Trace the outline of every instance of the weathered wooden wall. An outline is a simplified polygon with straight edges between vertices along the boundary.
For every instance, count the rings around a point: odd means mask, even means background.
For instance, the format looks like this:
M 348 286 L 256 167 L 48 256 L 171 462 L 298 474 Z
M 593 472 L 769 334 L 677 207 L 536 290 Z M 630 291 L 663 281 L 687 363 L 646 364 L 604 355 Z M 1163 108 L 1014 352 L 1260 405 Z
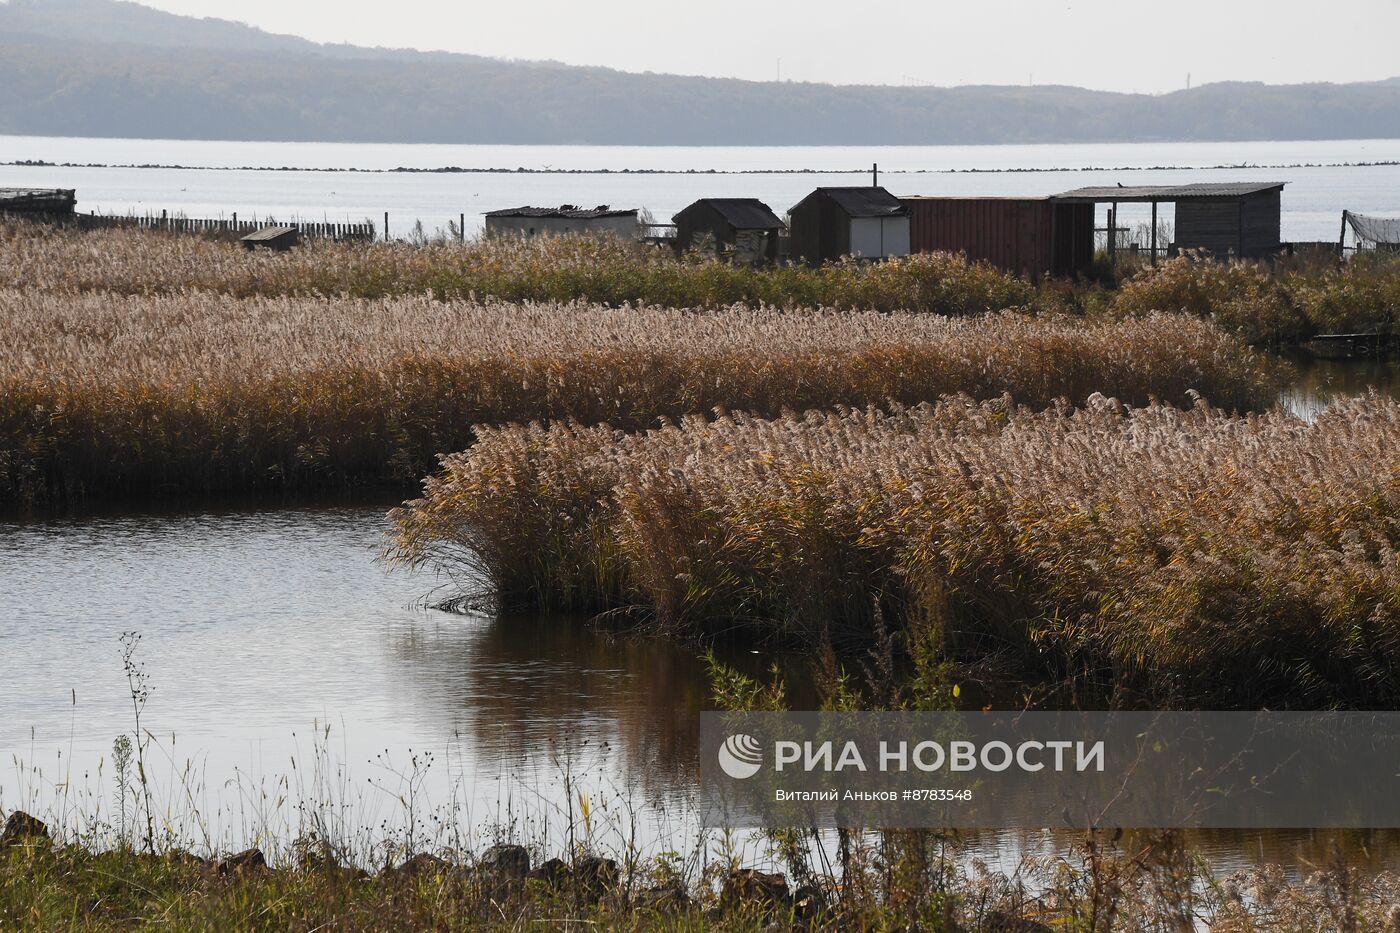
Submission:
M 792 256 L 812 264 L 817 264 L 838 259 L 850 253 L 850 217 L 837 205 L 825 197 L 811 197 L 798 204 L 791 212 L 790 231 L 790 248 Z
M 76 200 L 74 189 L 34 189 L 0 188 L 0 215 L 18 215 L 36 219 L 53 220 L 61 220 L 73 216 Z
M 674 246 L 678 253 L 694 248 L 708 236 L 717 253 L 727 250 L 734 254 L 737 261 L 748 262 L 776 262 L 779 256 L 779 230 L 737 230 L 721 212 L 703 201 L 697 201 L 673 216 L 677 231 Z
M 1175 245 L 1180 250 L 1199 250 L 1219 258 L 1231 255 L 1248 259 L 1264 259 L 1277 255 L 1281 246 L 1281 204 L 1280 191 L 1263 192 L 1237 200 L 1182 200 L 1176 204 Z

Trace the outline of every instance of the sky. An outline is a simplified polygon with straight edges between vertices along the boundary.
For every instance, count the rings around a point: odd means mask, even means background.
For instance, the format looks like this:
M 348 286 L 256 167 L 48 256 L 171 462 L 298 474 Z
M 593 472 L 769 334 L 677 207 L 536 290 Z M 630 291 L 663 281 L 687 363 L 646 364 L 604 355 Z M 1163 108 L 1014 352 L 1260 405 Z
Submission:
M 1173 0 L 1169 2 L 1124 2 L 1120 0 L 889 0 L 861 3 L 809 0 L 419 0 L 141 0 L 146 5 L 177 13 L 230 19 L 319 41 L 465 52 L 503 58 L 542 59 L 623 69 L 750 79 L 898 85 L 1063 84 L 1110 90 L 1158 93 L 1221 80 L 1260 80 L 1272 83 L 1375 80 L 1400 74 L 1394 39 L 1400 32 L 1400 0 L 1355 0 L 1327 5 L 1310 0 Z

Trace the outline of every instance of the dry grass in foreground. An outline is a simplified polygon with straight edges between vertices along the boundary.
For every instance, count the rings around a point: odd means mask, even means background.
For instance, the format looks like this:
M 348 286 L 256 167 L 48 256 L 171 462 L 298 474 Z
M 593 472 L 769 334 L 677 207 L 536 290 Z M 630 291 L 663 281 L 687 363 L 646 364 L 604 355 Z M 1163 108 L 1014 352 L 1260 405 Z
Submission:
M 811 642 L 870 643 L 886 623 L 902 629 L 905 647 L 965 658 L 1007 654 L 1054 681 L 1069 677 L 1092 689 L 1125 689 L 1154 702 L 1387 706 L 1400 698 L 1400 402 L 1371 396 L 1336 404 L 1310 424 L 1282 411 L 1239 418 L 1205 406 L 1130 408 L 1099 395 L 1085 408 L 1036 412 L 961 399 L 914 407 L 763 419 L 745 416 L 688 420 L 640 435 L 570 424 L 482 429 L 475 448 L 446 458 L 421 498 L 395 512 L 394 559 L 474 571 L 504 604 L 597 609 L 642 608 L 664 625 L 696 634 L 736 629 Z
M 0 291 L 0 326 L 9 338 L 0 349 L 0 501 L 328 487 L 416 480 L 432 468 L 437 454 L 470 445 L 473 425 L 565 418 L 632 429 L 719 407 L 776 415 L 784 409 L 918 401 L 960 391 L 984 398 L 1010 392 L 1027 404 L 1046 405 L 1058 396 L 1080 401 L 1098 389 L 1143 403 L 1153 396 L 1185 404 L 1189 390 L 1241 409 L 1267 406 L 1277 390 L 1276 367 L 1203 321 L 1180 316 L 1093 323 L 1005 314 L 961 320 L 914 314 L 728 309 L 712 313 L 664 309 L 437 301 L 424 297 L 374 301 L 292 298 L 242 300 L 205 293 L 153 296 Z

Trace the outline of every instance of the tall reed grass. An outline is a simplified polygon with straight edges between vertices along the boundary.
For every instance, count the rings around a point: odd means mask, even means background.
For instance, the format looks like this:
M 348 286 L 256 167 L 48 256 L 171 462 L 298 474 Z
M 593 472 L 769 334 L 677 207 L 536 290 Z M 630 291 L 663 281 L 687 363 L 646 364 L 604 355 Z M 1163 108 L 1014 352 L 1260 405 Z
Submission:
M 1370 396 L 1335 404 L 1310 424 L 1282 411 L 1235 417 L 1201 403 L 1185 410 L 1156 404 L 1134 409 L 1097 395 L 1084 407 L 1029 411 L 1002 401 L 945 400 L 933 405 L 811 413 L 769 420 L 738 414 L 711 421 L 693 417 L 640 435 L 567 423 L 482 429 L 476 448 L 447 457 L 419 499 L 395 511 L 394 560 L 474 570 L 506 605 L 643 609 L 661 625 L 693 634 L 733 629 L 808 642 L 868 643 L 887 622 L 951 657 L 1007 656 L 1045 675 L 1130 691 L 1156 702 L 1389 704 L 1400 698 L 1400 402 Z
M 471 298 L 564 303 L 584 301 L 618 307 L 627 303 L 714 309 L 733 305 L 921 311 L 960 316 L 1016 308 L 1052 313 L 1133 315 L 1177 311 L 1208 318 L 1252 344 L 1286 347 L 1322 332 L 1366 332 L 1391 330 L 1400 319 L 1400 260 L 1382 255 L 1355 257 L 1344 265 L 1283 259 L 1273 267 L 1250 262 L 1220 263 L 1181 256 L 1153 267 L 1124 265 L 1106 275 L 1113 287 L 1048 279 L 1037 286 L 983 264 L 969 264 L 956 255 L 928 254 L 877 264 L 844 262 L 813 269 L 797 265 L 766 268 L 735 266 L 697 255 L 678 260 L 669 252 L 619 240 L 571 237 L 406 244 L 312 242 L 289 253 L 246 252 L 234 244 L 152 231 L 115 230 L 85 233 L 0 222 L 0 288 L 167 296 L 197 289 L 240 297 L 325 296 L 376 298 L 430 294 L 439 299 Z
M 614 306 L 641 303 L 674 307 L 723 308 L 734 304 L 918 311 L 962 315 L 1029 305 L 1036 292 L 1029 283 L 982 264 L 968 264 L 957 256 L 930 254 L 879 264 L 845 262 L 814 268 L 797 265 L 763 268 L 734 265 L 697 255 L 678 260 L 671 252 L 629 241 L 597 237 L 496 238 L 419 244 L 311 242 L 289 253 L 247 252 L 237 245 L 209 239 L 125 230 L 84 233 L 0 224 L 0 287 L 146 295 L 201 290 L 242 297 L 338 295 L 365 298 L 430 294 L 440 299 L 491 298 L 512 301 L 561 302 L 586 301 Z
M 1276 269 L 1257 263 L 1223 263 L 1183 256 L 1142 270 L 1123 282 L 1106 304 L 1110 312 L 1121 315 L 1140 313 L 1146 309 L 1194 314 L 1209 319 L 1253 345 L 1284 347 L 1294 345 L 1320 333 L 1390 333 L 1400 321 L 1400 263 L 1390 256 L 1359 256 L 1343 265 L 1281 261 Z
M 1142 403 L 1154 396 L 1183 403 L 1192 390 L 1244 409 L 1267 406 L 1276 389 L 1276 368 L 1203 321 L 1163 316 L 1093 323 L 1006 314 L 969 319 L 895 313 L 731 309 L 694 313 L 657 308 L 435 301 L 426 297 L 374 300 L 305 298 L 239 299 L 205 293 L 129 297 L 0 290 L 0 320 L 9 339 L 0 349 L 0 499 L 329 487 L 358 483 L 415 481 L 431 468 L 438 453 L 466 448 L 473 440 L 472 425 L 565 418 L 632 429 L 721 407 L 776 415 L 784 409 L 921 400 L 961 391 L 983 398 L 1009 392 L 1034 405 L 1062 396 L 1080 401 L 1099 388 Z

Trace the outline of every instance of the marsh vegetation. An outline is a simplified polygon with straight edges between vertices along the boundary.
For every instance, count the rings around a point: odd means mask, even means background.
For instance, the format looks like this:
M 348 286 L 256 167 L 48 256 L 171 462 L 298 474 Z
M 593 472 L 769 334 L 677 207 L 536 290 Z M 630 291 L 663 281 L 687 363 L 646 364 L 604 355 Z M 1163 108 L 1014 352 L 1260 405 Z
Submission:
M 955 392 L 986 398 L 1008 393 L 1036 407 L 1104 391 L 1141 404 L 1154 397 L 1186 404 L 1192 391 L 1241 410 L 1266 407 L 1278 392 L 1280 367 L 1198 318 L 1162 315 L 1094 321 L 1003 313 L 959 320 L 930 314 L 727 308 L 715 311 L 566 304 L 308 297 L 240 298 L 205 292 L 151 295 L 34 291 L 0 290 L 0 319 L 11 338 L 0 349 L 0 501 L 142 497 L 394 484 L 405 489 L 434 467 L 436 455 L 470 446 L 476 425 L 568 419 L 632 429 L 720 408 L 770 415 L 816 407 L 916 402 Z
M 1033 284 L 951 256 L 755 270 L 596 240 L 404 244 L 313 244 L 284 255 L 247 253 L 226 243 L 126 231 L 82 234 L 0 224 L 0 505 L 383 485 L 424 493 L 395 512 L 387 556 L 478 585 L 455 596 L 507 610 L 568 610 L 559 625 L 590 617 L 686 639 L 742 638 L 757 653 L 794 645 L 807 655 L 821 706 L 946 709 L 957 685 L 981 679 L 1019 688 L 1015 701 L 1117 706 L 1389 706 L 1400 700 L 1398 402 L 1370 394 L 1344 400 L 1302 419 L 1275 406 L 1289 367 L 1268 352 L 1326 330 L 1388 330 L 1400 313 L 1400 270 L 1382 261 L 1276 268 L 1175 260 L 1110 281 Z M 178 855 L 191 839 L 147 839 L 15 839 L 0 848 L 0 926 L 106 928 L 135 919 L 179 925 L 449 927 L 583 921 L 601 925 L 762 928 L 770 922 L 888 929 L 919 916 L 933 929 L 1188 928 L 1204 919 L 1241 929 L 1386 928 L 1393 878 L 1360 879 L 1342 866 L 1296 880 L 1268 870 L 1220 879 L 1170 833 L 1120 852 L 1093 836 L 1083 849 L 1010 874 L 982 869 L 945 834 L 855 833 L 838 867 L 810 862 L 798 833 L 771 837 L 788 874 L 780 891 L 723 854 L 680 871 L 672 860 L 572 846 L 530 854 L 562 858 L 549 875 L 484 872 L 473 849 L 447 846 L 286 851 L 270 869 Z M 727 708 L 787 702 L 781 679 L 750 679 L 715 664 L 711 702 Z
M 1389 705 L 1400 695 L 1400 629 L 1399 524 L 1400 403 L 1374 396 L 1334 405 L 1309 422 L 1281 411 L 1238 417 L 1206 405 L 1132 407 L 1097 394 L 1081 406 L 1030 410 L 1003 400 L 949 399 L 921 406 L 817 411 L 768 419 L 743 414 L 691 419 L 642 433 L 567 423 L 482 429 L 474 448 L 445 458 L 420 498 L 397 512 L 392 557 L 403 562 L 470 566 L 502 605 L 599 610 L 627 609 L 650 624 L 695 635 L 737 630 L 818 647 L 872 645 L 891 627 L 914 659 L 997 656 L 1052 680 L 1071 678 L 1087 693 L 1123 694 L 1156 703 Z

